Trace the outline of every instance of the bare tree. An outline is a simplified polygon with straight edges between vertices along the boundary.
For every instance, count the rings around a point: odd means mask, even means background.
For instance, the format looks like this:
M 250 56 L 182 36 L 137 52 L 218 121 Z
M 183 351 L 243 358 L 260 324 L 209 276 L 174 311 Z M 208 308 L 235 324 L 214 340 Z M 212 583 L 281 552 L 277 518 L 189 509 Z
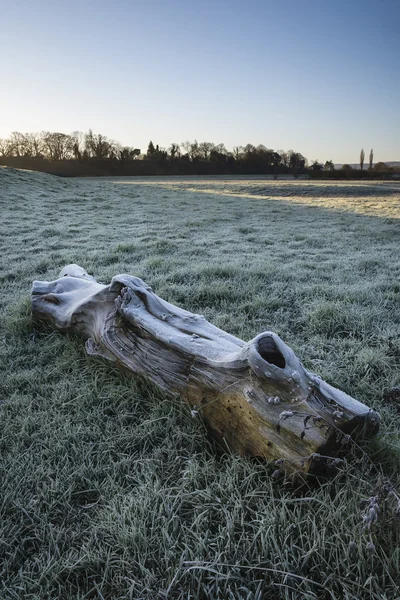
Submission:
M 34 134 L 27 133 L 25 134 L 20 134 L 20 147 L 21 155 L 27 157 L 31 157 L 36 155 L 35 148 L 35 138 Z
M 200 153 L 199 146 L 199 145 L 196 139 L 194 142 L 187 141 L 182 143 L 181 145 L 186 152 L 192 162 L 198 158 Z
M 58 132 L 42 132 L 43 148 L 44 155 L 50 160 L 57 161 L 65 160 L 73 156 L 73 144 L 71 136 Z
M 85 149 L 85 134 L 79 131 L 75 131 L 70 135 L 70 139 L 71 151 L 72 155 L 75 160 L 81 160 Z
M 214 146 L 213 150 L 217 151 L 220 154 L 227 155 L 228 153 L 228 152 L 224 144 L 222 143 L 221 143 Z
M 178 144 L 176 143 L 172 143 L 169 149 L 171 160 L 173 160 L 180 157 L 180 148 Z
M 2 147 L 2 152 L 4 156 L 29 157 L 41 156 L 43 148 L 42 138 L 41 134 L 33 133 L 27 133 L 13 132 L 9 139 L 3 140 Z
M 281 164 L 285 169 L 288 168 L 289 164 L 289 156 L 288 152 L 282 150 L 278 150 L 281 160 Z
M 190 151 L 189 155 L 190 155 L 192 161 L 194 161 L 199 158 L 200 151 L 199 149 L 199 145 L 196 139 L 194 141 L 190 146 Z
M 369 170 L 371 171 L 373 167 L 373 158 L 374 156 L 373 149 L 371 149 L 369 155 Z
M 10 140 L 7 138 L 3 139 L 0 139 L 0 155 L 4 157 L 12 156 L 12 153 L 10 144 Z
M 114 141 L 109 139 L 101 134 L 93 134 L 91 129 L 85 137 L 85 148 L 89 155 L 89 156 L 101 159 L 114 158 L 116 154 L 116 145 Z
M 180 145 L 183 149 L 186 154 L 187 157 L 190 157 L 190 150 L 191 142 L 189 141 L 185 141 L 180 144 Z
M 233 155 L 236 161 L 239 161 L 242 157 L 244 150 L 245 149 L 241 146 L 234 146 L 233 149 Z
M 8 143 L 9 142 L 5 139 L 0 138 L 0 156 L 4 156 L 3 157 L 7 156 Z
M 208 160 L 210 156 L 211 151 L 215 148 L 215 144 L 211 142 L 203 142 L 199 144 L 199 148 L 200 156 L 205 159 L 203 160 Z
M 363 170 L 364 164 L 365 154 L 364 149 L 361 149 L 360 156 L 360 169 Z
M 23 156 L 25 152 L 25 137 L 23 133 L 17 132 L 12 132 L 12 133 L 9 139 L 9 155 L 19 157 Z
M 29 138 L 29 142 L 31 147 L 31 155 L 35 157 L 42 157 L 44 149 L 43 140 L 41 133 L 33 133 L 29 134 L 25 134 Z

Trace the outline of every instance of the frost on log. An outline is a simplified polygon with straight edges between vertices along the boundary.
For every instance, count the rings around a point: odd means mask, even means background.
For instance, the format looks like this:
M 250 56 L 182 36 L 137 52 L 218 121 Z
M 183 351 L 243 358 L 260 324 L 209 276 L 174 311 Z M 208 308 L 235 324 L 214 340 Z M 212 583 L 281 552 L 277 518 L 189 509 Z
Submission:
M 115 276 L 109 285 L 102 285 L 75 264 L 62 269 L 59 280 L 51 282 L 34 281 L 32 292 L 33 315 L 63 332 L 75 332 L 85 339 L 87 354 L 101 356 L 134 373 L 144 376 L 166 392 L 179 395 L 190 405 L 193 414 L 199 414 L 215 437 L 239 453 L 277 461 L 288 472 L 316 472 L 323 461 L 320 457 L 340 457 L 349 447 L 349 440 L 376 434 L 379 424 L 379 415 L 365 405 L 323 381 L 320 377 L 306 370 L 292 350 L 273 332 L 263 332 L 247 343 L 210 324 L 203 317 L 174 306 L 160 298 L 139 278 L 123 274 Z

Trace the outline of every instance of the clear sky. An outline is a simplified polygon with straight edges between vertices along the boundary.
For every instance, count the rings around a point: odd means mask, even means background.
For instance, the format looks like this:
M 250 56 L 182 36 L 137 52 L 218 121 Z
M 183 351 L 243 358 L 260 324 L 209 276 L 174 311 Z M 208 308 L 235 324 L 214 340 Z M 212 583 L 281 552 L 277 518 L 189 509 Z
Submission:
M 222 142 L 230 149 L 235 145 L 262 144 L 275 149 L 295 149 L 311 160 L 342 162 L 358 162 L 360 148 L 364 147 L 367 156 L 373 146 L 376 160 L 400 160 L 400 0 L 318 0 L 80 0 L 0 0 L 0 137 L 5 137 L 13 131 L 86 131 L 90 128 L 122 143 L 146 150 L 149 140 L 164 147 L 187 140 Z

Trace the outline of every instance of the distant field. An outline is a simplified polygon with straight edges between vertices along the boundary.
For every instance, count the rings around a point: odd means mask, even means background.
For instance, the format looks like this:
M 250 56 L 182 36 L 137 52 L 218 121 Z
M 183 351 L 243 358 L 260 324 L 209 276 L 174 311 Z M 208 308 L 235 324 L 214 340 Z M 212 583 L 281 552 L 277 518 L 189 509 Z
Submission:
M 384 392 L 400 384 L 400 183 L 334 183 L 238 178 L 59 179 L 42 174 L 0 168 L 0 599 L 49 599 L 244 600 L 281 599 L 392 600 L 400 597 L 400 519 L 391 487 L 400 491 L 400 406 L 384 399 Z M 273 467 L 216 450 L 188 408 L 149 386 L 126 379 L 98 359 L 87 359 L 81 341 L 35 327 L 30 316 L 29 296 L 32 279 L 54 280 L 63 266 L 75 261 L 104 283 L 123 271 L 141 277 L 164 299 L 203 315 L 216 325 L 247 341 L 264 330 L 275 330 L 312 370 L 381 413 L 382 425 L 379 437 L 355 450 L 333 480 L 297 491 L 287 482 L 271 478 Z M 380 507 L 377 523 L 363 530 L 363 518 L 374 495 Z

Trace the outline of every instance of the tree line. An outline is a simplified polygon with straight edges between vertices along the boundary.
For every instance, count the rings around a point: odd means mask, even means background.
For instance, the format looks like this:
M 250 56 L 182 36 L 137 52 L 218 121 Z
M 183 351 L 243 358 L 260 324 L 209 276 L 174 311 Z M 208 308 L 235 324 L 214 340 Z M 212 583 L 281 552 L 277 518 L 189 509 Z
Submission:
M 145 160 L 151 159 L 159 161 L 175 161 L 197 163 L 211 163 L 223 165 L 229 168 L 241 167 L 246 173 L 249 169 L 258 173 L 295 173 L 299 174 L 305 172 L 308 165 L 307 159 L 300 153 L 292 150 L 286 151 L 276 151 L 263 145 L 255 146 L 251 144 L 233 147 L 232 151 L 228 150 L 223 143 L 217 144 L 210 142 L 187 141 L 180 144 L 173 143 L 168 150 L 159 148 L 150 141 L 147 151 L 144 156 Z
M 86 160 L 93 158 L 108 160 L 132 160 L 141 154 L 139 149 L 123 146 L 101 134 L 94 134 L 90 129 L 88 133 L 84 133 L 77 131 L 70 134 L 55 132 L 25 133 L 13 132 L 9 138 L 0 139 L 0 156 L 4 157 L 35 158 L 45 159 L 53 161 L 76 160 Z
M 45 171 L 65 176 L 82 175 L 99 175 L 230 174 L 272 174 L 275 178 L 282 174 L 291 174 L 296 177 L 303 174 L 309 174 L 313 177 L 353 178 L 355 174 L 349 165 L 344 165 L 341 170 L 336 170 L 332 161 L 326 161 L 324 165 L 316 160 L 309 164 L 306 158 L 299 152 L 292 150 L 287 151 L 270 149 L 263 145 L 234 146 L 232 150 L 228 150 L 223 143 L 216 144 L 211 142 L 185 141 L 180 144 L 172 143 L 169 148 L 164 148 L 150 141 L 144 154 L 139 148 L 124 146 L 102 134 L 96 134 L 90 129 L 87 133 L 76 131 L 70 134 L 44 131 L 37 133 L 27 133 L 13 132 L 8 138 L 0 139 L 0 164 Z M 363 172 L 365 154 L 363 149 L 360 154 L 360 167 Z M 369 155 L 371 175 L 373 168 L 373 150 Z M 389 170 L 383 163 L 378 163 L 385 166 L 381 171 Z
M 298 175 L 306 172 L 308 164 L 306 159 L 301 153 L 293 151 L 276 151 L 263 145 L 235 146 L 230 152 L 223 143 L 217 144 L 211 142 L 185 141 L 180 144 L 172 143 L 169 148 L 164 148 L 150 141 L 146 152 L 142 153 L 140 149 L 128 146 L 123 146 L 101 134 L 95 134 L 90 129 L 88 133 L 76 132 L 69 134 L 55 132 L 27 133 L 13 132 L 9 138 L 0 139 L 0 158 L 2 163 L 43 163 L 72 163 L 68 166 L 73 170 L 73 163 L 80 163 L 86 166 L 87 171 L 93 170 L 120 172 L 139 174 L 178 173 L 190 174 L 203 173 L 257 173 L 273 174 L 290 173 Z M 77 164 L 77 171 L 82 171 Z

